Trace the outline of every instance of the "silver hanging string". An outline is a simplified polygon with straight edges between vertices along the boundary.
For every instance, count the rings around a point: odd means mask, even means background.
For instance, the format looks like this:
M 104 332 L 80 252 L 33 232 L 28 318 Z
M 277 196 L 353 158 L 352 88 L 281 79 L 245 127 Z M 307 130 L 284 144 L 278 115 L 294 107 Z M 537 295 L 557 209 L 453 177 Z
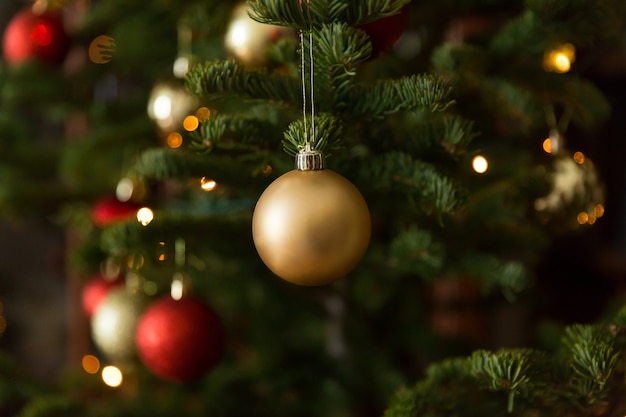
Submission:
M 311 115 L 311 138 L 310 143 L 307 143 L 307 151 L 311 151 L 311 147 L 315 144 L 316 137 L 315 114 L 314 84 L 315 75 L 314 74 L 314 69 L 313 46 L 313 32 L 311 26 L 309 34 L 309 41 L 310 63 L 310 75 Z

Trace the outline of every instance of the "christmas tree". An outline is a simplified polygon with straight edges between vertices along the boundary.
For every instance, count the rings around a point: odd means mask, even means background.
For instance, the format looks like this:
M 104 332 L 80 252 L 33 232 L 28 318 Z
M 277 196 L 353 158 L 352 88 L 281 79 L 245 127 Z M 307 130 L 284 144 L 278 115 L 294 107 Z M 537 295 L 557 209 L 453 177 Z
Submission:
M 444 1 L 434 4 L 405 0 L 257 0 L 228 5 L 217 0 L 84 2 L 78 0 L 32 4 L 6 12 L 0 124 L 1 211 L 11 223 L 43 218 L 64 233 L 71 321 L 67 338 L 71 353 L 62 374 L 44 382 L 30 376 L 7 354 L 1 361 L 0 414 L 23 416 L 197 416 L 210 414 L 262 416 L 575 415 L 616 415 L 623 412 L 623 313 L 607 305 L 587 323 L 532 323 L 545 308 L 539 276 L 552 241 L 574 234 L 590 237 L 604 217 L 605 197 L 600 173 L 582 145 L 594 140 L 611 115 L 611 104 L 597 81 L 598 62 L 623 47 L 626 7 L 621 1 Z M 5 335 L 11 337 L 11 311 L 7 305 Z

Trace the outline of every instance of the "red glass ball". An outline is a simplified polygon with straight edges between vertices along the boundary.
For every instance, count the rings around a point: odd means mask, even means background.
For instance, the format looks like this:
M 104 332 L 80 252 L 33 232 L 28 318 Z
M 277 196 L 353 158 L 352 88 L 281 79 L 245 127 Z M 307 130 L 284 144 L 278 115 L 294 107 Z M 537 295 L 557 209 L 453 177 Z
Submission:
M 181 382 L 195 380 L 201 377 L 216 365 L 222 353 L 224 342 L 224 331 L 220 320 L 216 313 L 201 300 L 193 297 L 185 297 L 180 300 L 175 300 L 168 296 L 157 301 L 148 308 L 140 318 L 137 328 L 136 337 L 137 353 L 143 364 L 153 373 L 162 379 Z
M 57 13 L 45 12 L 41 14 L 35 14 L 29 7 L 15 15 L 5 29 L 3 41 L 3 51 L 5 59 L 9 64 L 14 65 L 29 60 L 34 60 L 50 64 L 61 64 L 69 49 L 70 40 L 63 26 L 63 22 Z
M 92 217 L 95 224 L 101 227 L 117 222 L 127 220 L 135 216 L 140 207 L 140 206 L 132 202 L 122 202 L 113 197 L 108 198 L 104 198 L 97 201 L 92 208 Z
M 121 279 L 109 280 L 98 274 L 91 277 L 84 285 L 82 290 L 81 299 L 82 307 L 87 317 L 90 319 L 97 308 L 112 288 L 122 286 L 123 282 Z

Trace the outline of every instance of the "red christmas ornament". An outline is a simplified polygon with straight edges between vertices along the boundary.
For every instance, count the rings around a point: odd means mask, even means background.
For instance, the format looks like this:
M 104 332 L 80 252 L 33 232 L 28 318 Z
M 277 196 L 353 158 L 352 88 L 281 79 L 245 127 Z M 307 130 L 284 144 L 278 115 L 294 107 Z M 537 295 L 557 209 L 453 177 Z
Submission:
M 96 202 L 92 210 L 92 217 L 95 224 L 101 227 L 117 222 L 127 220 L 135 216 L 140 207 L 139 205 L 131 202 L 121 202 L 113 197 L 103 198 Z
M 168 296 L 157 301 L 148 308 L 139 319 L 136 335 L 137 353 L 143 364 L 158 377 L 168 380 L 181 382 L 195 380 L 202 376 L 214 366 L 221 355 L 224 343 L 224 334 L 221 322 L 217 314 L 202 301 L 192 297 L 185 297 L 180 300 L 175 300 Z
M 375 58 L 383 54 L 392 49 L 403 33 L 406 25 L 409 10 L 406 6 L 397 14 L 376 20 L 359 27 L 366 32 L 370 39 L 372 46 L 372 53 L 371 58 Z
M 37 15 L 29 7 L 15 15 L 6 27 L 3 40 L 3 51 L 5 59 L 9 64 L 14 65 L 27 60 L 34 60 L 49 64 L 61 64 L 69 49 L 70 40 L 64 28 L 61 18 L 56 14 L 47 11 Z
M 96 309 L 105 298 L 111 289 L 123 285 L 123 281 L 119 279 L 110 280 L 105 278 L 102 275 L 98 274 L 90 278 L 85 284 L 82 289 L 81 302 L 84 311 L 87 317 L 91 318 Z

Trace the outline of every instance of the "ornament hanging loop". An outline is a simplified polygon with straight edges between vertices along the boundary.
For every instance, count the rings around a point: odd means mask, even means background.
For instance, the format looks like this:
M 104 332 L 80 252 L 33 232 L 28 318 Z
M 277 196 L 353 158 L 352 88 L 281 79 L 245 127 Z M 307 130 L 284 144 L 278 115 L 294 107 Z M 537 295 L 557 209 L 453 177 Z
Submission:
M 185 290 L 185 275 L 182 269 L 184 268 L 186 255 L 186 246 L 184 238 L 178 238 L 175 242 L 175 253 L 174 258 L 177 271 L 173 274 L 170 290 L 171 299 L 180 300 L 183 298 Z

